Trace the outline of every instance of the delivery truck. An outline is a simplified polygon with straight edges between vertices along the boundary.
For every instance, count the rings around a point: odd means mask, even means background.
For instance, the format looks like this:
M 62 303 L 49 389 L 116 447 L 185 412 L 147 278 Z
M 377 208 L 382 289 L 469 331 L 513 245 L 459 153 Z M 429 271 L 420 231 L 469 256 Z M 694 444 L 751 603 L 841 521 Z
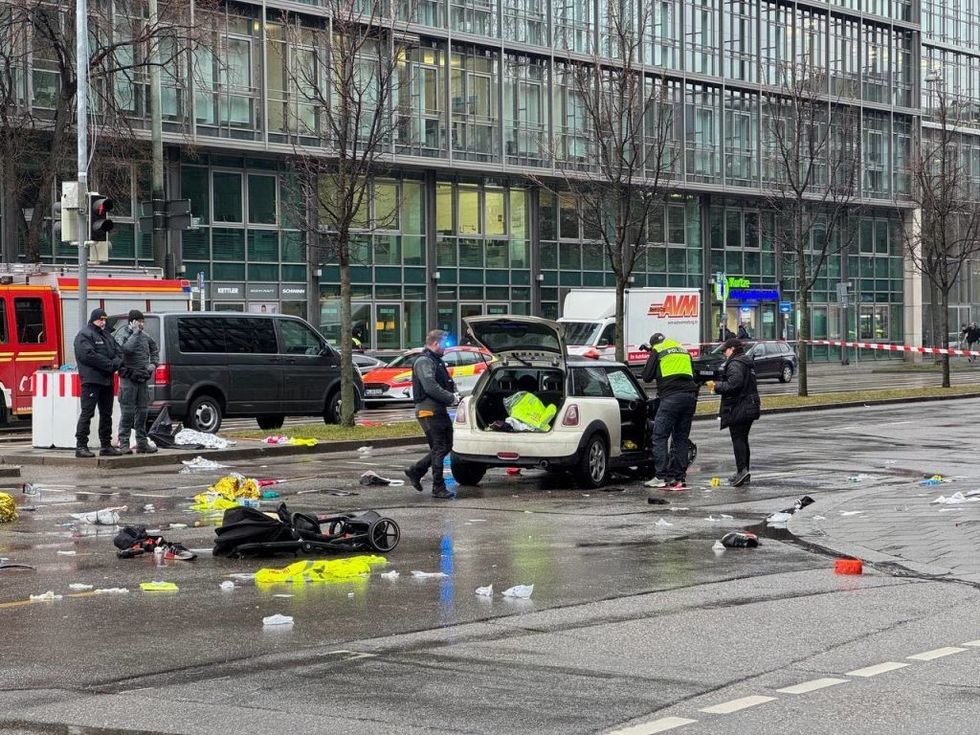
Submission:
M 701 295 L 699 289 L 650 287 L 627 289 L 625 293 L 624 315 L 625 353 L 627 362 L 632 366 L 640 366 L 647 360 L 648 352 L 639 348 L 647 343 L 651 335 L 660 332 L 684 345 L 695 358 L 700 352 Z M 611 288 L 573 289 L 565 297 L 562 316 L 558 321 L 563 325 L 565 341 L 571 354 L 610 359 L 615 357 L 615 290 Z

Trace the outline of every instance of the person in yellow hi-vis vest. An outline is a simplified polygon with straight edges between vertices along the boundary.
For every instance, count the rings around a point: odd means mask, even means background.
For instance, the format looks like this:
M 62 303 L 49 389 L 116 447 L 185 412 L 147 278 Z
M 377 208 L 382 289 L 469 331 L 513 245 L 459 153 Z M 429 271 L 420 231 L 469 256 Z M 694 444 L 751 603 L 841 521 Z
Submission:
M 690 447 L 689 436 L 694 414 L 696 409 L 699 387 L 694 378 L 692 361 L 689 353 L 679 342 L 666 338 L 662 333 L 656 333 L 650 337 L 650 355 L 643 369 L 641 378 L 647 383 L 657 380 L 657 407 L 652 436 L 654 468 L 657 476 L 645 483 L 647 487 L 671 490 L 685 489 Z

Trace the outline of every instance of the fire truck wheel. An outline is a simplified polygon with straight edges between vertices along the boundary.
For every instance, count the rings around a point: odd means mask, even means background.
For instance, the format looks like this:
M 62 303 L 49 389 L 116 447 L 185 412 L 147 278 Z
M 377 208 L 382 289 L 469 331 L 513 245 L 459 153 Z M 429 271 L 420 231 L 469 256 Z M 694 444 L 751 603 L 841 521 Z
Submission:
M 193 400 L 188 410 L 188 423 L 191 429 L 206 433 L 216 433 L 220 428 L 222 421 L 222 411 L 220 401 L 213 396 L 204 393 Z

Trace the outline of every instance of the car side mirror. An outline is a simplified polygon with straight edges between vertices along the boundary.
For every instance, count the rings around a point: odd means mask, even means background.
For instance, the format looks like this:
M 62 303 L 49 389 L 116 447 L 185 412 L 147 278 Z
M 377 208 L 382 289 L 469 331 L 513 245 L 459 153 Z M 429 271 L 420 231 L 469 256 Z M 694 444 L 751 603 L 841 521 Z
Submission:
M 597 346 L 601 348 L 601 347 L 605 347 L 609 346 L 609 342 L 606 338 L 601 338 L 598 342 Z

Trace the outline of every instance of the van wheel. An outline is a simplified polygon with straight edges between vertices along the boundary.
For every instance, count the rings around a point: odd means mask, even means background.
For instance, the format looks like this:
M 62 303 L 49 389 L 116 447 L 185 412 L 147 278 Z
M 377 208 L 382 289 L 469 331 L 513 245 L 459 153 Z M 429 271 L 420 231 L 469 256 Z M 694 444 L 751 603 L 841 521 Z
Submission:
M 460 460 L 455 454 L 451 455 L 450 464 L 452 476 L 460 485 L 473 486 L 478 485 L 483 478 L 486 472 L 486 466 L 476 463 Z
M 601 487 L 606 481 L 608 474 L 608 453 L 604 439 L 600 434 L 594 434 L 588 441 L 574 471 L 574 476 L 577 484 L 584 489 L 593 489 Z
M 283 426 L 285 417 L 282 415 L 271 415 L 262 415 L 257 417 L 257 423 L 260 429 L 265 430 L 277 429 Z
M 187 421 L 188 426 L 194 430 L 206 433 L 216 433 L 220 428 L 222 421 L 222 411 L 220 402 L 213 395 L 205 394 L 199 396 L 192 401 L 188 410 Z
M 327 402 L 324 414 L 324 424 L 339 424 L 341 420 L 341 409 L 342 403 L 339 389 L 331 395 Z
M 793 369 L 791 364 L 785 363 L 783 366 L 779 376 L 779 382 L 784 383 L 789 383 L 793 376 Z

